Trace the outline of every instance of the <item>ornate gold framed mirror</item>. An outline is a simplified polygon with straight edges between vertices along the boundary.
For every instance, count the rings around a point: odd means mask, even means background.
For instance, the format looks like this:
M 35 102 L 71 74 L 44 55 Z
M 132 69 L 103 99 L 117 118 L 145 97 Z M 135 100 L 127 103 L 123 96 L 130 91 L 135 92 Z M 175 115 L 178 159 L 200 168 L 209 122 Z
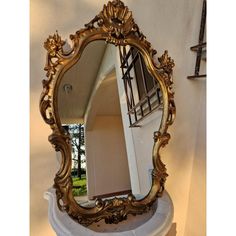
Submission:
M 69 216 L 81 224 L 87 226 L 94 222 L 104 219 L 106 223 L 117 223 L 126 219 L 128 214 L 141 214 L 148 211 L 153 204 L 162 194 L 164 190 L 164 186 L 167 175 L 165 166 L 161 160 L 159 152 L 169 141 L 170 135 L 167 131 L 168 127 L 172 124 L 175 116 L 175 111 L 174 94 L 172 90 L 172 70 L 174 63 L 166 51 L 158 59 L 159 62 L 155 62 L 154 57 L 156 53 L 139 29 L 138 25 L 134 21 L 131 11 L 119 0 L 114 0 L 103 7 L 103 10 L 83 28 L 70 37 L 73 44 L 70 50 L 65 51 L 64 47 L 65 43 L 57 33 L 47 39 L 44 46 L 47 51 L 47 59 L 45 68 L 48 79 L 43 81 L 43 91 L 40 98 L 40 111 L 44 121 L 52 128 L 52 133 L 49 137 L 49 140 L 57 152 L 61 152 L 61 159 L 60 168 L 56 174 L 54 181 L 54 187 L 56 191 L 58 207 L 67 212 Z M 72 169 L 71 137 L 68 131 L 63 127 L 60 109 L 60 101 L 59 96 L 62 85 L 62 81 L 66 75 L 77 63 L 81 62 L 89 47 L 92 43 L 98 41 L 103 41 L 122 50 L 126 47 L 134 48 L 142 59 L 142 65 L 146 67 L 146 70 L 157 83 L 162 95 L 162 114 L 159 127 L 154 132 L 154 141 L 152 153 L 152 161 L 153 165 L 152 176 L 152 183 L 149 192 L 139 200 L 131 193 L 124 197 L 104 198 L 106 199 L 98 198 L 94 201 L 94 206 L 86 206 L 78 204 L 73 195 L 72 187 L 71 167 Z M 65 84 L 64 88 L 68 93 L 74 88 L 69 84 Z M 139 114 L 143 113 L 142 108 Z M 80 98 L 83 99 L 83 93 Z M 130 115 L 134 114 L 130 111 Z

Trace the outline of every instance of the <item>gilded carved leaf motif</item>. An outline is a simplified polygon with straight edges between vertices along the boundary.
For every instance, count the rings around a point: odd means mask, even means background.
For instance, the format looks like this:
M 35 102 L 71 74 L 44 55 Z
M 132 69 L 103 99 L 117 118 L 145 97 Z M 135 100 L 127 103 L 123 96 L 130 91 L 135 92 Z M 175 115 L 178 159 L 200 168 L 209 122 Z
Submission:
M 48 52 L 46 66 L 45 64 L 44 70 L 48 72 L 47 73 L 46 76 L 49 77 L 55 74 L 57 66 L 63 61 L 58 53 L 61 52 L 63 52 L 63 46 L 65 45 L 65 41 L 62 40 L 57 31 L 55 32 L 57 33 L 52 36 L 50 35 L 46 41 L 44 43 L 44 47 L 47 51 Z
M 59 36 L 57 31 L 55 32 L 57 33 L 52 36 L 50 35 L 46 41 L 44 43 L 44 47 L 48 52 L 51 57 L 55 57 L 57 52 L 61 50 L 63 49 L 61 48 L 65 45 L 65 41 L 62 40 L 60 36 Z
M 167 74 L 171 74 L 172 72 L 173 67 L 175 66 L 173 58 L 172 60 L 171 57 L 168 56 L 168 52 L 169 51 L 165 50 L 163 55 L 162 56 L 158 58 L 158 60 L 160 63 L 160 64 L 159 68 L 164 70 Z

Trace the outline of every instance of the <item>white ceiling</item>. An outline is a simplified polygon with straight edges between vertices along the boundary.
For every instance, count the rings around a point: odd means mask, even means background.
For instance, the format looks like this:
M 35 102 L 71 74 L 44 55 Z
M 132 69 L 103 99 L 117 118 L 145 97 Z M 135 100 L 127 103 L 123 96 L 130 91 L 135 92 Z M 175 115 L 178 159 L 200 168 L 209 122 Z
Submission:
M 85 48 L 80 60 L 71 68 L 65 73 L 63 78 L 59 87 L 58 99 L 59 113 L 62 123 L 77 123 L 83 120 L 84 115 L 97 75 L 100 66 L 106 47 L 105 41 L 94 41 Z M 66 83 L 72 85 L 72 90 L 70 93 L 66 93 L 63 88 Z

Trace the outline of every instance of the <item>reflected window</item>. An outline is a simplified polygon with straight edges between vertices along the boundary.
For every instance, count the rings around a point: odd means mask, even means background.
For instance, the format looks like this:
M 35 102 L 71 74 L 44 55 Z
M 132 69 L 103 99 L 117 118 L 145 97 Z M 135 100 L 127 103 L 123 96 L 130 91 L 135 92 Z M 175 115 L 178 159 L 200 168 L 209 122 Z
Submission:
M 82 196 L 87 194 L 86 177 L 86 163 L 85 148 L 84 125 L 82 124 L 71 124 L 67 125 L 63 125 L 63 127 L 69 134 L 71 138 L 72 158 L 72 166 L 71 173 L 73 184 L 73 195 L 76 196 Z
M 125 91 L 128 110 L 128 114 L 130 123 L 130 127 L 139 127 L 139 122 L 146 116 L 153 112 L 156 108 L 161 108 L 162 102 L 162 96 L 159 85 L 156 79 L 152 77 L 148 70 L 146 66 L 143 58 L 140 53 L 136 48 L 132 47 L 119 47 L 120 58 L 122 74 L 122 78 L 124 82 L 124 87 Z

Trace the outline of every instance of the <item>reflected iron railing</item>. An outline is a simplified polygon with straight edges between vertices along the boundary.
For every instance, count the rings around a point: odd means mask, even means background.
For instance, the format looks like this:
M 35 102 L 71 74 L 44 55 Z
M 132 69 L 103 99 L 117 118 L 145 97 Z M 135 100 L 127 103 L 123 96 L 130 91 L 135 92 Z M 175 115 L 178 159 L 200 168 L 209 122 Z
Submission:
M 139 123 L 147 116 L 157 109 L 162 107 L 162 96 L 161 91 L 159 85 L 153 77 L 149 73 L 146 67 L 142 57 L 140 53 L 133 47 L 130 47 L 128 51 L 125 46 L 119 46 L 120 62 L 120 67 L 122 71 L 122 79 L 124 83 L 124 88 L 126 96 L 127 107 L 128 111 L 127 113 L 129 117 L 130 127 L 140 127 Z

